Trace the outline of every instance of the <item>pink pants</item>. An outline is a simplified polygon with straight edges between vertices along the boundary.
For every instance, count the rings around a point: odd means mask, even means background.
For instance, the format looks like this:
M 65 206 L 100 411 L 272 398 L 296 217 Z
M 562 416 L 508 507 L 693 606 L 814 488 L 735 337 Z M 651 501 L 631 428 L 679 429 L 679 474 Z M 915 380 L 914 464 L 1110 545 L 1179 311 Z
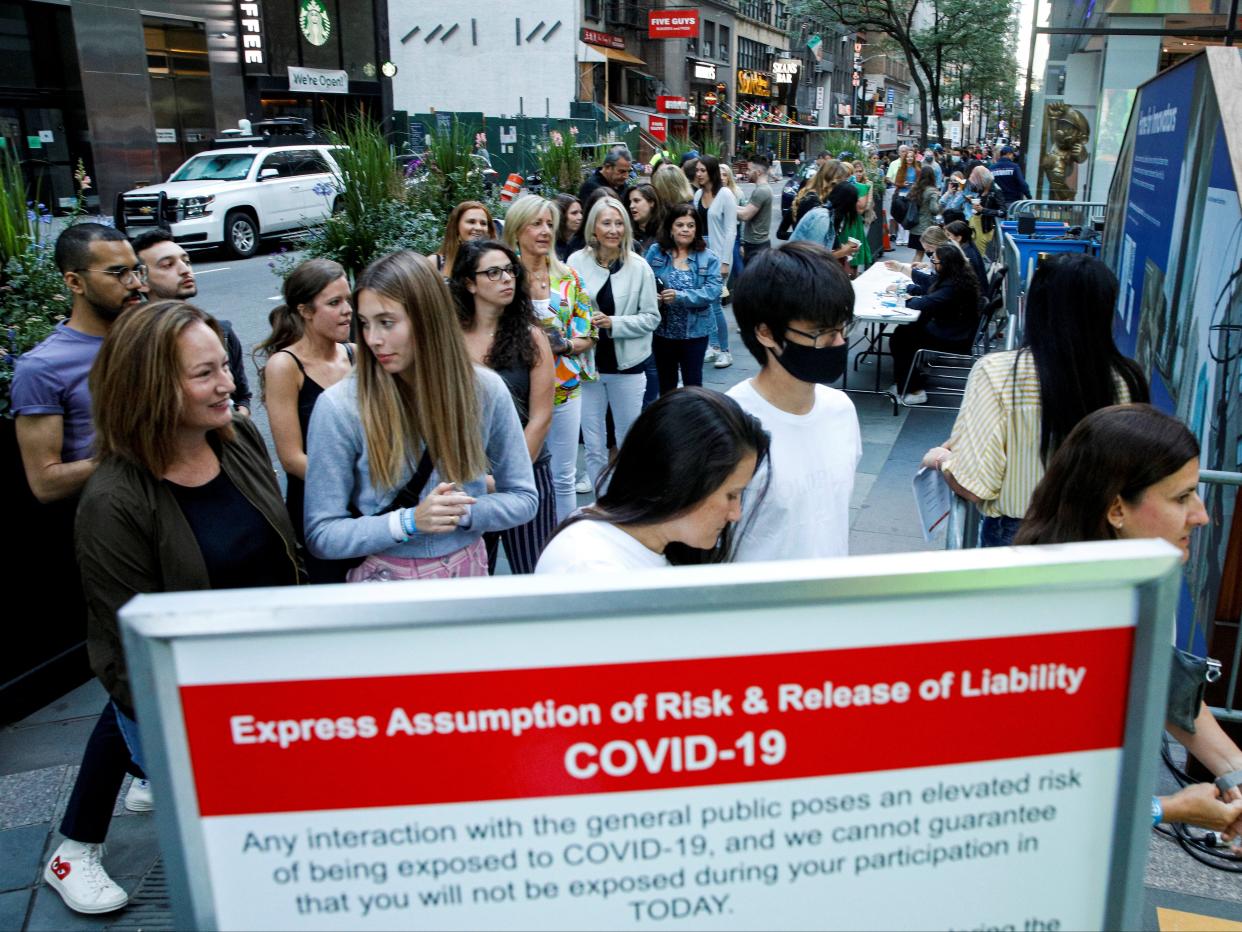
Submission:
M 487 552 L 483 540 L 479 539 L 464 548 L 441 557 L 413 558 L 370 556 L 364 562 L 347 573 L 346 581 L 350 583 L 363 583 L 405 580 L 488 576 Z

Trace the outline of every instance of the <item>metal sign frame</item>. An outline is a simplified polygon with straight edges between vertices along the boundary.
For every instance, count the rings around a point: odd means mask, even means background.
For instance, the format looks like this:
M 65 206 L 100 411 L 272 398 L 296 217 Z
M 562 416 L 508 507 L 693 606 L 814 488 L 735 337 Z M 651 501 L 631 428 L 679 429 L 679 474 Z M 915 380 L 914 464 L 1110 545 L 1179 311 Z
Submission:
M 656 570 L 605 577 L 542 576 L 142 595 L 120 611 L 124 643 L 150 778 L 158 788 L 157 827 L 178 928 L 218 929 L 173 650 L 174 642 L 192 639 L 240 639 L 331 632 L 582 621 L 581 606 L 589 599 L 606 608 L 610 619 L 658 614 L 771 609 L 815 605 L 864 605 L 868 602 L 1009 592 L 1029 597 L 1037 593 L 1128 588 L 1134 592 L 1134 642 L 1103 928 L 1141 928 L 1142 886 L 1148 847 L 1151 787 L 1155 786 L 1159 745 L 1165 715 L 1170 650 L 1182 554 L 1162 541 L 1118 541 L 1058 546 L 934 552 Z

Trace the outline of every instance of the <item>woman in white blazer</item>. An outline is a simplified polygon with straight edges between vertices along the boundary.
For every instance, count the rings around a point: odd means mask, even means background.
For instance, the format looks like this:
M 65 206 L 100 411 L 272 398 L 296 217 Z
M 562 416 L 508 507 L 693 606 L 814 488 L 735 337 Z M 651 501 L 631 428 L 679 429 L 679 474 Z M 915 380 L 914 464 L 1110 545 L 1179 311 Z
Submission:
M 705 155 L 699 158 L 695 171 L 696 192 L 694 201 L 699 218 L 699 229 L 706 231 L 708 248 L 720 259 L 722 281 L 728 285 L 737 234 L 738 199 L 723 181 L 719 160 L 713 156 Z M 721 304 L 717 302 L 713 309 L 716 334 L 709 342 L 708 359 L 715 358 L 715 368 L 724 368 L 732 363 L 729 347 L 728 330 Z
M 646 384 L 645 366 L 651 354 L 652 333 L 660 323 L 655 277 L 645 259 L 632 250 L 632 232 L 628 212 L 618 199 L 606 196 L 593 206 L 585 224 L 586 246 L 570 256 L 567 264 L 577 272 L 594 305 L 593 322 L 600 334 L 593 356 L 599 379 L 583 384 L 581 425 L 586 451 L 586 466 L 593 486 L 608 463 L 606 412 L 611 406 L 618 449 L 641 410 Z

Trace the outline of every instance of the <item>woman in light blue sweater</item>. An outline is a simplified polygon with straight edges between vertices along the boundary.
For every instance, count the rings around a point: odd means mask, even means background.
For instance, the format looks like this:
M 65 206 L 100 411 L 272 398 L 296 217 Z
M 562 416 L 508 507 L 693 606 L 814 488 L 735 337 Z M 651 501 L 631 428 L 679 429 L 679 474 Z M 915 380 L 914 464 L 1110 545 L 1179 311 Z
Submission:
M 366 558 L 347 576 L 348 582 L 487 575 L 487 557 L 481 534 L 522 525 L 535 515 L 538 498 L 520 421 L 503 381 L 493 372 L 470 362 L 446 284 L 416 253 L 396 252 L 371 264 L 358 279 L 355 304 L 361 347 L 356 372 L 324 392 L 315 406 L 309 436 L 305 515 L 307 545 L 313 555 L 326 559 Z

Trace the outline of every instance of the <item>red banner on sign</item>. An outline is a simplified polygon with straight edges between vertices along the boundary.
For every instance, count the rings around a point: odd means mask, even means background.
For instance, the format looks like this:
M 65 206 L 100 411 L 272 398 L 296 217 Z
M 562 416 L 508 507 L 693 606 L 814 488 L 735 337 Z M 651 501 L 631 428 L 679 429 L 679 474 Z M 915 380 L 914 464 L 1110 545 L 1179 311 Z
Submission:
M 624 37 L 618 35 L 601 32 L 584 28 L 582 30 L 582 40 L 586 43 L 621 50 L 625 50 L 625 42 Z
M 695 9 L 661 9 L 649 11 L 649 39 L 697 38 L 699 34 L 699 11 Z
M 648 115 L 648 132 L 656 139 L 662 142 L 666 140 L 667 132 L 667 123 L 665 118 L 652 115 Z
M 745 783 L 952 764 L 1114 748 L 1122 744 L 1133 630 L 1121 629 L 851 649 L 568 667 L 181 687 L 181 697 L 200 810 L 204 816 L 433 804 Z
M 679 96 L 670 96 L 662 95 L 656 97 L 656 109 L 662 112 L 666 112 L 674 114 L 685 114 L 688 110 L 688 102 L 686 98 Z

